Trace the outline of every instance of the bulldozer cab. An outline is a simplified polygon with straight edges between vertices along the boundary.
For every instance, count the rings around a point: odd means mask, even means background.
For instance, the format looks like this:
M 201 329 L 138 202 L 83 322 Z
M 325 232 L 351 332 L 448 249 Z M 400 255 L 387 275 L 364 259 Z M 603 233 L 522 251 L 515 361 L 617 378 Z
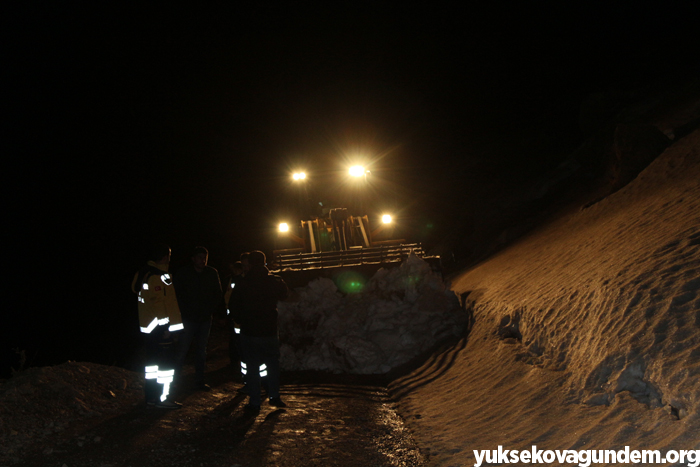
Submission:
M 330 210 L 327 216 L 301 221 L 295 230 L 280 233 L 296 244 L 296 248 L 277 249 L 273 251 L 272 266 L 273 272 L 282 276 L 291 287 L 302 286 L 317 277 L 328 277 L 336 280 L 341 273 L 346 275 L 351 270 L 366 279 L 382 267 L 398 266 L 408 255 L 413 254 L 428 261 L 434 270 L 439 270 L 439 257 L 426 257 L 420 243 L 408 243 L 403 239 L 374 240 L 382 230 L 382 226 L 372 229 L 367 215 L 351 216 L 346 208 L 336 208 Z

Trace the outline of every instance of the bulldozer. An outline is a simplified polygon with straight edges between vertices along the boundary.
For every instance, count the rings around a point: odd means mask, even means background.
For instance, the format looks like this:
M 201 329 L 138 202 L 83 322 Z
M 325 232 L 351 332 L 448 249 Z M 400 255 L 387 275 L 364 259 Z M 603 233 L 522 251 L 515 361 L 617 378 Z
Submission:
M 331 278 L 342 293 L 360 292 L 371 276 L 381 268 L 388 268 L 400 265 L 403 260 L 412 254 L 424 259 L 434 271 L 441 272 L 440 256 L 426 256 L 421 243 L 411 243 L 401 238 L 386 238 L 391 229 L 392 220 L 390 216 L 384 214 L 381 224 L 373 230 L 367 215 L 352 216 L 346 208 L 333 208 L 325 215 L 302 221 L 293 228 L 286 224 L 280 224 L 279 239 L 295 247 L 274 250 L 271 267 L 273 273 L 281 276 L 291 288 L 303 287 L 315 278 L 322 277 Z

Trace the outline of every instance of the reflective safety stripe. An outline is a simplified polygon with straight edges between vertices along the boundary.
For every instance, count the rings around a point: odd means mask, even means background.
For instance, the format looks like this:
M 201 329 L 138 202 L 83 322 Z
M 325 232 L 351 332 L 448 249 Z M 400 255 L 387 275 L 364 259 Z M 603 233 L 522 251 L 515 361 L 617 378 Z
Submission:
M 183 323 L 178 323 L 180 324 L 176 324 L 169 326 L 169 331 L 173 332 L 174 331 L 178 331 L 184 329 L 184 327 Z
M 161 370 L 157 372 L 158 377 L 158 381 L 159 383 L 163 383 L 166 379 L 170 381 L 172 381 L 174 376 L 174 370 Z
M 148 379 L 157 379 L 158 375 L 158 366 L 146 366 L 145 369 L 145 378 Z
M 266 364 L 263 363 L 259 368 L 259 372 L 261 377 L 264 377 L 268 375 Z
M 247 365 L 243 362 L 241 362 L 241 372 L 243 375 L 247 374 Z
M 152 322 L 146 327 L 141 327 L 141 332 L 148 334 L 152 332 L 158 324 L 158 319 L 156 318 L 154 318 Z
M 145 303 L 145 299 L 139 294 L 138 299 L 139 302 L 141 303 Z
M 148 334 L 152 332 L 155 327 L 158 326 L 167 325 L 169 322 L 169 318 L 160 318 L 162 319 L 154 318 L 152 322 L 146 327 L 141 327 L 141 332 Z M 172 328 L 179 327 L 176 329 L 168 329 L 171 330 L 177 330 L 182 329 L 182 324 L 177 325 L 170 326 Z
M 169 393 L 169 388 L 174 378 L 174 370 L 166 370 L 162 371 L 158 371 L 157 376 L 157 382 L 164 385 L 163 388 L 163 392 L 160 398 L 162 402 L 165 401 Z
M 175 372 L 174 369 L 166 370 L 159 370 L 157 366 L 145 366 L 145 377 L 147 380 L 151 380 L 155 379 L 158 384 L 163 384 L 163 391 L 160 397 L 160 401 L 165 401 L 169 393 L 170 384 L 173 382 Z
M 230 315 L 230 311 L 227 307 L 226 312 L 227 316 Z
M 143 283 L 142 288 L 144 290 L 149 290 L 149 286 L 148 283 Z
M 170 275 L 166 273 L 166 274 L 161 275 L 161 280 L 164 284 L 169 285 L 173 284 L 172 283 L 172 281 Z
M 240 332 L 240 328 L 235 327 L 234 330 L 236 334 L 240 334 L 241 330 Z

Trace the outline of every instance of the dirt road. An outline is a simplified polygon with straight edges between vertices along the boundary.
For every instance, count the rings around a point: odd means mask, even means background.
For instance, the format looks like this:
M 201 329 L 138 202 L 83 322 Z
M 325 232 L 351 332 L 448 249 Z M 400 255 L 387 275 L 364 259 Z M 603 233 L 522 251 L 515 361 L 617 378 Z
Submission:
M 186 374 L 183 383 L 173 391 L 174 397 L 185 405 L 179 410 L 146 409 L 141 402 L 122 414 L 96 423 L 88 421 L 84 426 L 69 430 L 58 440 L 33 446 L 19 464 L 24 466 L 89 467 L 226 466 L 424 466 L 425 459 L 397 414 L 384 387 L 367 379 L 329 376 L 288 374 L 283 377 L 282 398 L 289 406 L 280 410 L 264 403 L 259 415 L 248 415 L 242 410 L 247 398 L 236 391 L 242 384 L 233 381 L 225 356 L 224 348 L 214 348 L 210 353 L 208 380 L 213 389 L 210 393 L 190 390 L 191 375 Z

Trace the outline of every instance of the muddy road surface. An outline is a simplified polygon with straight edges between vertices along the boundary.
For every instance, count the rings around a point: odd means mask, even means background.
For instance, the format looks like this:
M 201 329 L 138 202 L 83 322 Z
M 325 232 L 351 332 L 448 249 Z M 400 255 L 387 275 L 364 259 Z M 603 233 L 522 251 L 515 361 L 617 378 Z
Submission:
M 138 402 L 122 413 L 100 421 L 90 420 L 61 434 L 58 438 L 32 446 L 16 465 L 50 467 L 125 467 L 190 466 L 194 467 L 303 466 L 425 466 L 427 461 L 396 412 L 384 385 L 367 378 L 311 374 L 283 374 L 281 396 L 288 406 L 284 408 L 276 408 L 264 402 L 259 413 L 251 415 L 243 410 L 248 398 L 237 391 L 243 384 L 234 380 L 223 346 L 210 352 L 208 382 L 212 388 L 210 392 L 196 391 L 192 383 L 191 367 L 186 368 L 183 380 L 173 390 L 173 397 L 185 405 L 177 410 L 146 408 L 144 402 Z

